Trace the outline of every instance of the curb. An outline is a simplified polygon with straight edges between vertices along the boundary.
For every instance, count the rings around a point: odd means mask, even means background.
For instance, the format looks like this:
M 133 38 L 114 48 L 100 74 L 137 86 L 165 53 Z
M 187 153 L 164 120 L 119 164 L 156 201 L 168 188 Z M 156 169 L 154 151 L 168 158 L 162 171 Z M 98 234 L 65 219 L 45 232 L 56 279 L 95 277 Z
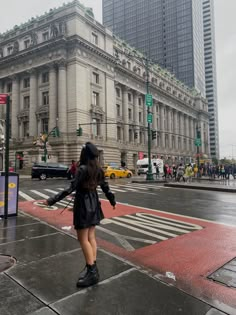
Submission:
M 197 186 L 186 184 L 164 184 L 165 187 L 180 188 L 190 189 L 203 190 L 214 191 L 218 191 L 225 192 L 234 193 L 236 192 L 236 188 L 227 188 L 204 186 Z

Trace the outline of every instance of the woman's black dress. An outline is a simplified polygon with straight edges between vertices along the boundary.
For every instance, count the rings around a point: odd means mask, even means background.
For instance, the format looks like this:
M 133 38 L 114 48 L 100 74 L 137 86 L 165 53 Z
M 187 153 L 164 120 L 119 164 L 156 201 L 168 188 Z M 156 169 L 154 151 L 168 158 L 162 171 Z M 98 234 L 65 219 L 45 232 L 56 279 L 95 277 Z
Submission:
M 85 187 L 86 179 L 88 174 L 86 166 L 82 165 L 79 168 L 76 174 L 75 178 L 71 183 L 70 187 L 52 197 L 47 200 L 49 205 L 52 205 L 57 202 L 64 198 L 70 194 L 74 191 L 76 191 L 73 210 L 73 220 L 74 226 L 76 230 L 90 227 L 99 224 L 104 217 L 101 207 L 96 188 L 92 189 Z M 113 207 L 116 203 L 114 194 L 111 192 L 108 184 L 105 180 L 104 174 L 102 168 L 101 171 L 102 174 L 101 178 L 102 178 L 99 184 L 102 190 L 105 194 L 107 198 L 110 202 Z

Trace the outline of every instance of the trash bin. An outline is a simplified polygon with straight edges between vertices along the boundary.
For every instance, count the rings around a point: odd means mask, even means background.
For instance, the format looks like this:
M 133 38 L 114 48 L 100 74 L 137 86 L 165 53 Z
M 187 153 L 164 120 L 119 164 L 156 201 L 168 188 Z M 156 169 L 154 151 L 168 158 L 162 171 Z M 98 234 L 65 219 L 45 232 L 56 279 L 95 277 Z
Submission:
M 9 179 L 8 186 L 8 216 L 16 216 L 18 212 L 18 201 L 19 181 L 19 176 L 18 174 L 13 172 L 9 172 L 9 176 L 8 181 Z M 5 172 L 0 172 L 0 217 L 4 217 L 4 210 L 5 182 Z

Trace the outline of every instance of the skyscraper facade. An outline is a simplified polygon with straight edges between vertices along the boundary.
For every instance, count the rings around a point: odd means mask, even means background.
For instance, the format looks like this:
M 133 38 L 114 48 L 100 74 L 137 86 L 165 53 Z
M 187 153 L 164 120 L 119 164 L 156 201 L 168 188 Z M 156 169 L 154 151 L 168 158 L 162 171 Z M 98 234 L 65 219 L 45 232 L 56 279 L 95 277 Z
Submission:
M 205 53 L 209 51 L 207 40 L 210 39 L 203 33 L 209 31 L 208 24 L 211 24 L 210 30 L 212 47 L 211 51 L 213 58 L 215 54 L 214 47 L 214 22 L 212 9 L 213 5 L 213 1 L 208 0 L 103 0 L 103 23 L 109 28 L 118 36 L 128 42 L 131 46 L 135 47 L 148 55 L 149 57 L 175 74 L 178 79 L 190 87 L 194 87 L 204 96 L 206 96 L 205 62 L 208 69 L 210 60 L 205 59 Z M 212 126 L 211 145 L 211 157 L 219 157 L 219 146 L 214 137 L 218 137 L 218 132 L 217 117 L 211 119 Z M 209 111 L 212 115 L 212 108 L 215 112 L 215 116 L 217 116 L 217 110 L 216 97 L 211 97 Z M 210 81 L 214 82 L 215 94 L 216 90 L 215 71 L 213 71 Z M 212 95 L 210 87 L 208 73 L 207 77 L 208 91 L 208 95 Z M 215 70 L 215 62 L 212 57 L 212 67 Z M 209 12 L 204 9 L 209 2 Z M 210 56 L 206 54 L 206 58 Z
M 177 78 L 189 86 L 194 87 L 198 90 L 205 96 L 204 48 L 202 8 L 201 1 L 197 0 L 103 0 L 103 23 L 117 35 L 128 42 L 132 46 L 136 47 L 149 56 L 149 57 L 175 74 Z
M 208 102 L 208 109 L 210 116 L 209 130 L 210 140 L 210 152 L 212 157 L 219 159 L 219 151 L 218 116 L 217 93 L 216 65 L 215 44 L 214 14 L 214 4 L 213 0 L 203 0 L 203 9 L 204 41 L 205 63 L 205 75 L 206 91 L 206 95 Z

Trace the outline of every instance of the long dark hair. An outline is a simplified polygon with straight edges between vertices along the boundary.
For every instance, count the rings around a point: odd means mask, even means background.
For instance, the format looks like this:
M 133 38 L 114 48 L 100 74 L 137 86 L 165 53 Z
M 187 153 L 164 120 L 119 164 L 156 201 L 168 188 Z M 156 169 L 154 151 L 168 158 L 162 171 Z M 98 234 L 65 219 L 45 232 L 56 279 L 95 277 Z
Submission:
M 101 181 L 104 176 L 104 173 L 101 167 L 97 157 L 92 157 L 87 154 L 84 146 L 81 151 L 80 159 L 78 163 L 78 167 L 79 166 L 85 165 L 87 167 L 83 185 L 84 188 L 91 189 L 96 189 L 97 186 Z

